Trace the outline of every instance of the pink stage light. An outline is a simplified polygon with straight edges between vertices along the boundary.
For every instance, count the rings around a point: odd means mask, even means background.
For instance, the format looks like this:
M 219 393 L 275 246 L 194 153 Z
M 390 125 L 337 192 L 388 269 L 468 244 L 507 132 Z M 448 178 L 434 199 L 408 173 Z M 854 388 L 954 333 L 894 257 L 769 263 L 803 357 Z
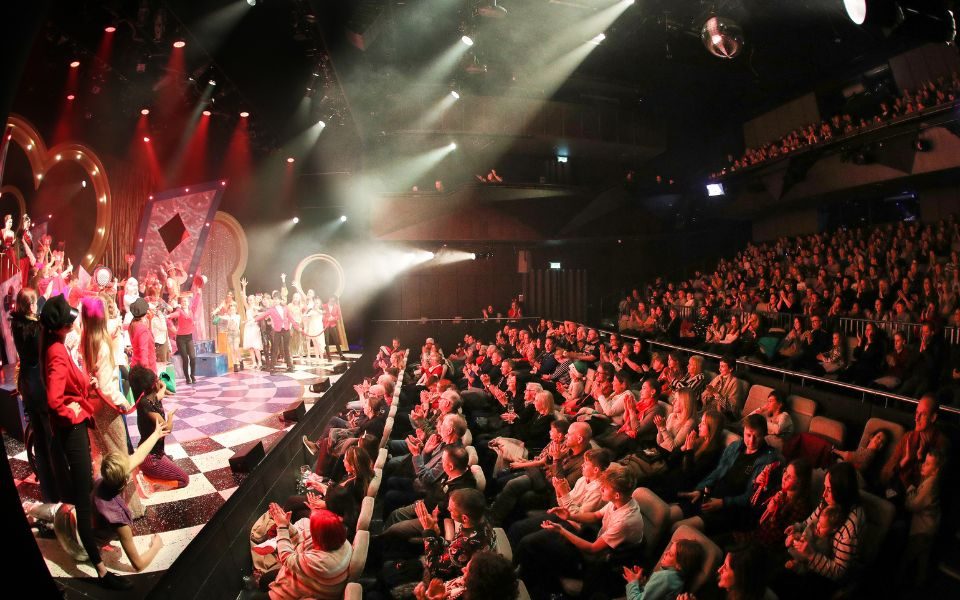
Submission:
M 145 115 L 143 116 L 149 115 L 150 111 L 148 108 L 145 108 L 140 111 L 141 115 Z
M 184 40 L 178 40 L 173 43 L 173 47 L 178 49 L 183 48 L 184 48 L 186 44 Z
M 113 33 L 116 31 L 116 27 L 112 26 L 109 26 L 105 27 L 104 31 L 107 33 Z
M 72 61 L 69 66 L 72 68 L 77 68 L 80 66 L 80 62 L 76 60 L 74 61 Z

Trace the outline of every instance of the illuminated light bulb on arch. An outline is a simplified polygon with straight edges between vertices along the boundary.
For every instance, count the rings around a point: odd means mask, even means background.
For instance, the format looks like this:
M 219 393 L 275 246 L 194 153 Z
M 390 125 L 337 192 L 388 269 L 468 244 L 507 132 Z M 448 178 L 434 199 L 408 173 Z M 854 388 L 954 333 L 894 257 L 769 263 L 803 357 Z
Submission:
M 81 186 L 82 188 L 86 188 L 87 187 L 87 183 L 86 180 L 82 180 L 81 182 Z
M 28 143 L 26 147 L 27 150 L 29 151 L 33 149 L 33 143 Z
M 62 159 L 62 155 L 61 154 L 57 154 L 56 156 L 55 154 L 55 160 L 60 161 Z

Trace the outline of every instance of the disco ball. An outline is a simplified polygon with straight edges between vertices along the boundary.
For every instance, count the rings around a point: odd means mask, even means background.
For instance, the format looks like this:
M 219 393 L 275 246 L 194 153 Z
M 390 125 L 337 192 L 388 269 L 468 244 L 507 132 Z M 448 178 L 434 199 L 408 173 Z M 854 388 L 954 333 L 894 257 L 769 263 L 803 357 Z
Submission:
M 735 21 L 722 17 L 712 16 L 704 22 L 701 31 L 701 39 L 706 49 L 713 55 L 723 59 L 732 59 L 739 55 L 743 48 L 744 42 L 742 29 Z

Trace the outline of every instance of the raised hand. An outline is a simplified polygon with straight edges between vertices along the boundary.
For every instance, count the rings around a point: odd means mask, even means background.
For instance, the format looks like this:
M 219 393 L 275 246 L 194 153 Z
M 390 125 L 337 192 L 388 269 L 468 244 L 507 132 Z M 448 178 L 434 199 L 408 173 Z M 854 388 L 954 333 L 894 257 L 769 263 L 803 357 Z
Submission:
M 623 575 L 625 580 L 629 583 L 635 581 L 641 581 L 645 579 L 643 575 L 643 569 L 638 566 L 631 567 L 623 566 Z
M 284 512 L 281 506 L 276 503 L 271 503 L 268 510 L 271 517 L 277 525 L 279 527 L 285 527 L 289 525 L 291 516 L 291 513 Z

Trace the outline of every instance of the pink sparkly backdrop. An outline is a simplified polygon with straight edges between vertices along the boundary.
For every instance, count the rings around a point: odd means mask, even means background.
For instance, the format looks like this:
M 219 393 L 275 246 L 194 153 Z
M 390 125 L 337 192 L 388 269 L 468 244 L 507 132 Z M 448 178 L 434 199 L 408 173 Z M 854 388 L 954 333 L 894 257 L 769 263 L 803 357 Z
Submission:
M 222 195 L 223 186 L 219 181 L 172 190 L 156 196 L 154 200 L 147 203 L 142 214 L 136 248 L 136 259 L 132 272 L 139 279 L 148 272 L 155 271 L 167 260 L 184 267 L 189 276 L 183 289 L 189 289 L 192 282 L 192 277 L 200 263 L 200 259 Z M 159 230 L 178 214 L 185 228 L 184 240 L 169 253 Z
M 245 240 L 238 239 L 236 232 L 220 220 L 218 215 L 217 220 L 212 223 L 200 261 L 200 271 L 209 278 L 204 288 L 203 318 L 206 323 L 211 323 L 210 312 L 219 305 L 226 296 L 228 290 L 234 291 L 235 297 L 240 293 L 235 287 L 234 277 L 241 265 L 243 253 L 241 246 L 245 244 Z

